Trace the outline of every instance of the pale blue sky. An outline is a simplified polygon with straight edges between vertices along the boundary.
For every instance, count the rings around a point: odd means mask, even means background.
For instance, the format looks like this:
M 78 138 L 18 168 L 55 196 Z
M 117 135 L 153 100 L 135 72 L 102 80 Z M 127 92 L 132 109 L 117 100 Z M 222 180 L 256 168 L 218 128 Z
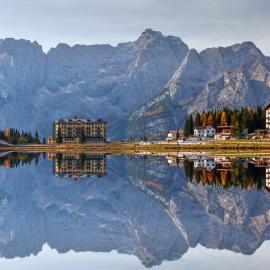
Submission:
M 136 39 L 145 28 L 152 28 L 160 31 L 164 34 L 172 34 L 181 37 L 189 46 L 200 50 L 210 46 L 227 45 L 248 40 L 253 41 L 265 54 L 270 55 L 270 37 L 269 33 L 270 17 L 270 0 L 264 0 L 156 0 L 27 0 L 0 0 L 0 37 L 24 38 L 38 41 L 47 50 L 60 42 L 64 42 L 72 45 L 78 43 L 83 44 L 106 43 L 115 44 Z
M 43 247 L 43 250 L 35 256 L 21 258 L 9 259 L 0 258 L 0 265 L 1 269 L 16 270 L 57 270 L 61 269 L 70 270 L 76 269 L 77 270 L 127 270 L 145 270 L 149 269 L 154 270 L 176 270 L 180 269 L 189 270 L 197 269 L 202 270 L 221 270 L 236 269 L 255 270 L 253 269 L 265 270 L 269 269 L 269 254 L 270 242 L 266 241 L 253 255 L 245 255 L 225 250 L 209 249 L 199 245 L 195 248 L 191 248 L 184 254 L 182 258 L 170 261 L 163 261 L 161 265 L 155 266 L 152 268 L 147 268 L 143 266 L 137 257 L 131 255 L 119 254 L 115 251 L 107 253 L 101 252 L 96 253 L 92 252 L 78 252 L 70 251 L 66 253 L 59 254 L 54 250 L 50 248 L 46 243 Z

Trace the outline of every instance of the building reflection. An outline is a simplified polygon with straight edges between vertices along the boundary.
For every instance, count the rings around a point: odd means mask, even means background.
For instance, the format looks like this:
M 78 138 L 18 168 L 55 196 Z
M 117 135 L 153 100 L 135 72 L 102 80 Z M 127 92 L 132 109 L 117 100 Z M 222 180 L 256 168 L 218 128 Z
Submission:
M 167 162 L 170 167 L 179 167 L 183 169 L 188 179 L 192 182 L 196 182 L 205 185 L 221 186 L 225 189 L 233 186 L 248 189 L 258 189 L 265 188 L 270 192 L 270 158 L 253 158 L 239 159 L 227 157 L 215 157 L 192 155 L 182 157 L 167 157 Z
M 76 179 L 79 178 L 89 177 L 93 175 L 99 177 L 106 175 L 106 155 L 104 154 L 80 153 L 74 152 L 66 152 L 62 153 L 48 153 L 48 160 L 53 160 L 54 164 L 54 174 L 60 177 L 67 177 Z

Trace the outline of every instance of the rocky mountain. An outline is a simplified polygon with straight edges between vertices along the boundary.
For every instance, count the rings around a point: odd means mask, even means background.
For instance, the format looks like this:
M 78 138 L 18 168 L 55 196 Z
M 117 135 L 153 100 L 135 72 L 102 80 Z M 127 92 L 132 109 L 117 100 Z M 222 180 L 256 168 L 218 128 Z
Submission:
M 270 239 L 270 196 L 268 191 L 244 190 L 231 188 L 223 190 L 210 186 L 188 182 L 184 173 L 180 168 L 168 167 L 164 159 L 157 157 L 141 158 L 113 156 L 108 158 L 107 169 L 107 176 L 100 178 L 92 178 L 75 181 L 71 179 L 59 178 L 52 174 L 53 169 L 51 162 L 41 160 L 38 165 L 20 167 L 13 169 L 1 168 L 0 209 L 0 251 L 1 257 L 9 258 L 24 257 L 41 252 L 42 248 L 45 243 L 60 253 L 64 253 L 73 250 L 77 252 L 84 251 L 107 252 L 115 249 L 120 253 L 131 254 L 138 257 L 145 266 L 149 267 L 160 264 L 166 260 L 176 260 L 182 257 L 190 247 L 195 247 L 199 244 L 212 249 L 224 249 L 244 254 L 252 254 L 266 240 Z
M 113 127 L 113 133 L 117 134 L 120 125 L 123 133 L 118 132 L 118 136 L 140 136 L 144 133 L 154 137 L 161 132 L 168 129 L 181 127 L 185 118 L 188 113 L 199 112 L 206 110 L 225 107 L 238 108 L 249 105 L 251 106 L 264 105 L 268 103 L 270 99 L 270 92 L 269 75 L 270 70 L 269 61 L 253 43 L 249 42 L 246 42 L 225 48 L 216 48 L 208 49 L 198 53 L 194 50 L 189 50 L 186 56 L 162 91 L 152 99 L 136 110 Z
M 15 127 L 21 129 L 40 130 L 43 135 L 51 134 L 51 125 L 55 119 L 77 115 L 82 117 L 95 118 L 105 118 L 109 123 L 109 134 L 111 138 L 141 137 L 146 134 L 152 136 L 163 134 L 165 130 L 182 126 L 187 113 L 225 106 L 238 107 L 245 105 L 263 105 L 269 101 L 269 83 L 270 61 L 252 42 L 246 42 L 223 48 L 210 48 L 200 52 L 189 48 L 180 38 L 173 36 L 166 36 L 157 31 L 146 29 L 137 40 L 132 42 L 122 43 L 114 47 L 110 45 L 76 45 L 72 47 L 66 44 L 61 44 L 45 53 L 37 42 L 9 39 L 0 40 L 0 128 Z

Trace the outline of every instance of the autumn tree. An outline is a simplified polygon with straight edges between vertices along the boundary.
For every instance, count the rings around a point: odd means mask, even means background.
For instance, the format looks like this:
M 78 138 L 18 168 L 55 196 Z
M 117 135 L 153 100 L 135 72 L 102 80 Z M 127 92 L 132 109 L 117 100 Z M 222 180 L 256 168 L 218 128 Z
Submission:
M 221 118 L 221 126 L 227 126 L 228 124 L 228 119 L 227 112 L 226 111 L 222 111 Z
M 201 125 L 204 127 L 206 127 L 207 121 L 207 115 L 204 111 L 201 115 Z
M 212 113 L 210 111 L 210 113 L 207 119 L 207 125 L 209 126 L 213 126 L 214 124 L 214 118 Z

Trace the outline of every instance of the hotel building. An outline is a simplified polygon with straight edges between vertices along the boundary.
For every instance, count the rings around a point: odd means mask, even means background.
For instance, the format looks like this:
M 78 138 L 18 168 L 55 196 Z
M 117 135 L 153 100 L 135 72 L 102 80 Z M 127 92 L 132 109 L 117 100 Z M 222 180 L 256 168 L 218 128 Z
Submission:
M 99 143 L 106 142 L 106 128 L 107 122 L 100 119 L 96 120 L 84 119 L 75 117 L 71 119 L 60 119 L 54 122 L 54 138 L 57 140 L 54 142 L 58 142 L 57 138 L 61 136 L 61 143 Z M 48 141 L 48 143 L 54 143 L 53 139 L 52 142 Z

